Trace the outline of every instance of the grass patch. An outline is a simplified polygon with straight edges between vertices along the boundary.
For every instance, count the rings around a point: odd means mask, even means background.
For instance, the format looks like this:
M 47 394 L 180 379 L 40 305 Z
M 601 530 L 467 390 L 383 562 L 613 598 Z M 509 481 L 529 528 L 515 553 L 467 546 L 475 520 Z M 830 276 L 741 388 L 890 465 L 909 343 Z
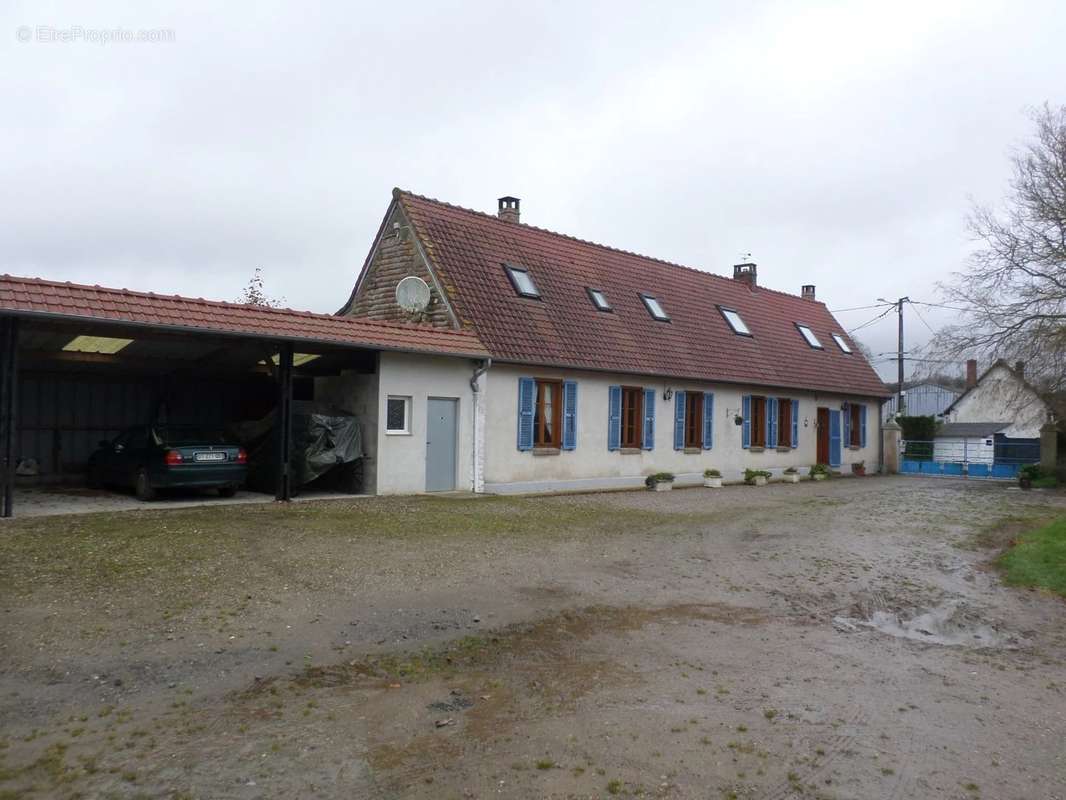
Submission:
M 1010 585 L 1042 588 L 1066 597 L 1066 516 L 1042 528 L 1020 536 L 1007 551 L 997 558 L 996 565 L 1002 570 L 1004 582 Z

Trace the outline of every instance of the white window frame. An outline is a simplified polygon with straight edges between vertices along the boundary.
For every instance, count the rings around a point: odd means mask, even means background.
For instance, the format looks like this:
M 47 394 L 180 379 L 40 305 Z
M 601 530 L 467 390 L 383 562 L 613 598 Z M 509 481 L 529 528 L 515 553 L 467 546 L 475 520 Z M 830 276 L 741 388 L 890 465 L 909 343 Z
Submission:
M 412 409 L 413 401 L 411 396 L 395 395 L 387 395 L 385 407 L 385 435 L 411 435 L 411 429 Z M 390 429 L 388 426 L 388 410 L 389 402 L 395 400 L 404 401 L 404 425 L 403 429 Z
M 718 309 L 721 314 L 729 326 L 736 335 L 751 337 L 753 338 L 752 332 L 737 310 L 727 307 L 719 305 Z
M 813 349 L 820 349 L 824 350 L 824 347 L 810 326 L 798 322 L 793 324 L 795 324 L 797 329 L 808 345 Z
M 840 334 L 833 332 L 831 336 L 842 352 L 849 355 L 854 352 Z
M 663 306 L 660 300 L 655 296 L 641 292 L 640 296 L 649 314 L 654 320 L 664 322 L 670 322 L 670 317 Z

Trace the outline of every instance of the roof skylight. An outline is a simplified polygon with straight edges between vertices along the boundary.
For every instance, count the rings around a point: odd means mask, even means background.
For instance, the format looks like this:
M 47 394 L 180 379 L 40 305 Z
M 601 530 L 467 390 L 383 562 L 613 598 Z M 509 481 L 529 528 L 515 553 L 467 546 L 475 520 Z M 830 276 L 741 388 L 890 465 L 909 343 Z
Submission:
M 659 321 L 668 321 L 671 320 L 656 297 L 645 294 L 640 294 L 641 298 L 652 317 Z
M 594 305 L 598 311 L 608 312 L 613 310 L 609 303 L 603 290 L 587 287 L 587 291 Z
M 797 323 L 795 325 L 804 338 L 810 347 L 818 349 L 824 349 L 823 346 L 809 326 Z
M 516 291 L 520 296 L 534 298 L 540 298 L 540 293 L 527 270 L 517 267 L 509 265 L 504 265 L 506 272 Z
M 752 333 L 737 311 L 726 307 L 718 306 L 719 310 L 729 325 L 736 334 L 746 336 L 752 336 Z
M 831 335 L 838 347 L 846 354 L 851 354 L 852 350 L 850 347 L 840 334 L 835 333 L 831 333 Z
M 101 354 L 115 354 L 131 344 L 135 340 L 131 339 L 83 335 L 79 335 L 63 346 L 63 350 L 69 352 L 79 352 Z

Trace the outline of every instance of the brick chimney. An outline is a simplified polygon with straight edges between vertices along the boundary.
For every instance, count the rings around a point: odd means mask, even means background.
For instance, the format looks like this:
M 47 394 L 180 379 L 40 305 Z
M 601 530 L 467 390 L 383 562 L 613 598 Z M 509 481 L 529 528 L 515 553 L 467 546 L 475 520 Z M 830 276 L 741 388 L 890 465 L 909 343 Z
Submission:
M 505 196 L 498 199 L 498 217 L 502 220 L 507 222 L 518 223 L 520 220 L 520 202 L 519 198 L 511 196 Z
M 816 301 L 816 287 L 812 284 L 801 286 L 801 295 L 804 300 Z
M 734 265 L 734 271 L 733 278 L 735 280 L 747 283 L 749 287 L 754 289 L 757 285 L 757 267 L 755 263 L 746 262 Z
M 1025 361 L 1020 360 L 1015 362 L 1014 370 L 1018 377 L 1024 379 L 1025 375 L 1025 371 L 1026 363 Z
M 966 372 L 965 385 L 967 389 L 974 387 L 977 383 L 977 361 L 974 359 L 970 359 L 966 361 Z

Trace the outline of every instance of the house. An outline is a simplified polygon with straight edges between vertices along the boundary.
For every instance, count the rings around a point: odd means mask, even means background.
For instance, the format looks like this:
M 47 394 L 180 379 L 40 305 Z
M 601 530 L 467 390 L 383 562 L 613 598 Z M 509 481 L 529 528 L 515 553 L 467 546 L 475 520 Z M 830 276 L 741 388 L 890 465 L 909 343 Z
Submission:
M 809 284 L 797 296 L 760 287 L 755 263 L 738 264 L 728 278 L 522 224 L 518 198 L 500 197 L 496 215 L 477 212 L 396 189 L 349 300 L 338 313 L 372 322 L 471 332 L 489 356 L 471 368 L 425 354 L 380 352 L 373 384 L 355 376 L 335 380 L 330 395 L 373 410 L 377 449 L 373 470 L 377 493 L 415 492 L 453 486 L 478 491 L 515 492 L 639 486 L 650 472 L 669 471 L 693 483 L 711 466 L 736 479 L 748 468 L 776 471 L 820 462 L 847 469 L 859 461 L 874 469 L 880 463 L 880 404 L 888 394 L 883 383 Z
M 988 423 L 995 420 L 1005 420 L 1009 423 L 998 432 L 1004 439 L 1039 441 L 1041 427 L 1054 417 L 1053 409 L 1041 394 L 1025 379 L 1024 363 L 1018 362 L 1013 367 L 999 359 L 978 377 L 976 360 L 968 360 L 966 367 L 966 387 L 964 392 L 943 411 L 944 423 Z

